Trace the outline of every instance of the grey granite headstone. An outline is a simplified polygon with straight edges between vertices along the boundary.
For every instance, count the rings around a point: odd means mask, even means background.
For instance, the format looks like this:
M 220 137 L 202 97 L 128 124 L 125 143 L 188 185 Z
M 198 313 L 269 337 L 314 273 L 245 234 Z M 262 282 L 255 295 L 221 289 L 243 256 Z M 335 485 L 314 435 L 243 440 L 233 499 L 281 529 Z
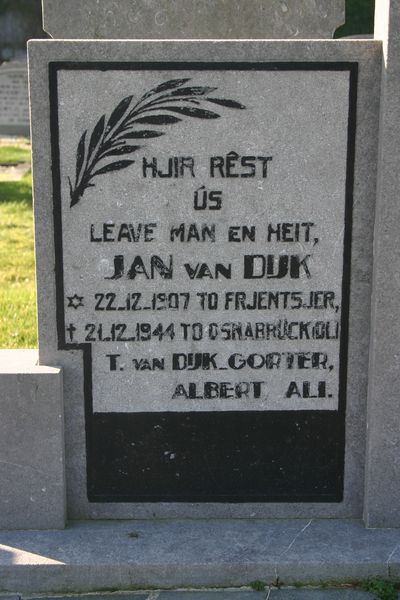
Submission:
M 345 0 L 122 0 L 116 1 L 100 0 L 43 0 L 44 28 L 52 37 L 66 39 L 217 39 L 237 39 L 332 38 L 334 30 L 344 22 Z
M 28 78 L 27 65 L 25 60 L 20 60 L 4 63 L 0 67 L 0 134 L 17 135 L 29 135 L 29 117 L 28 94 Z
M 377 108 L 380 45 L 374 42 L 72 42 L 31 42 L 30 51 L 40 347 L 40 362 L 65 366 L 67 466 L 70 516 L 77 517 L 111 517 L 185 515 L 357 516 L 361 513 L 365 402 L 371 238 Z M 347 435 L 345 470 L 343 464 L 345 422 Z M 362 119 L 356 124 L 356 97 Z

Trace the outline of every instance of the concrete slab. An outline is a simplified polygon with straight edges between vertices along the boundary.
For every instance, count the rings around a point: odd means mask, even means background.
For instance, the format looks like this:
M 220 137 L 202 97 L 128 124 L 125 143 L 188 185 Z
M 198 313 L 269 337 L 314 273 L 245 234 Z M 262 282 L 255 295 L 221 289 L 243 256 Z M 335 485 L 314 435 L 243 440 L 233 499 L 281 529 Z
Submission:
M 308 588 L 299 590 L 295 589 L 281 589 L 271 590 L 269 596 L 267 591 L 267 597 L 271 600 L 371 600 L 375 597 L 372 594 L 358 590 L 341 588 L 328 590 L 324 589 L 312 589 Z M 264 592 L 258 593 L 251 591 L 215 591 L 163 592 L 158 596 L 158 600 L 258 600 L 265 599 L 266 594 Z
M 320 520 L 307 522 L 303 520 L 166 520 L 141 521 L 74 522 L 62 531 L 17 531 L 0 533 L 0 592 L 38 593 L 85 592 L 100 590 L 193 587 L 231 587 L 248 585 L 251 581 L 260 580 L 272 584 L 278 580 L 284 585 L 292 585 L 297 582 L 314 585 L 331 580 L 346 582 L 365 578 L 394 576 L 391 567 L 393 554 L 400 545 L 400 530 L 366 530 L 361 521 Z
M 91 594 L 70 595 L 44 596 L 34 597 L 36 596 L 24 596 L 24 600 L 94 600 L 144 600 L 149 599 L 151 592 L 118 592 L 114 593 L 104 594 L 100 593 L 95 595 Z M 0 595 L 0 600 L 4 600 L 3 599 Z
M 396 529 L 367 529 L 355 521 L 347 520 L 311 521 L 310 526 L 301 533 L 282 559 L 281 569 L 283 580 L 289 576 L 296 581 L 304 581 L 303 563 L 309 564 L 307 572 L 308 577 L 313 576 L 315 580 L 325 581 L 336 580 L 336 574 L 341 573 L 340 580 L 352 581 L 373 576 L 384 578 L 388 576 L 388 565 L 391 555 L 400 540 L 400 531 Z M 392 549 L 383 561 L 381 556 L 385 555 L 391 545 Z
M 267 596 L 271 600 L 372 600 L 376 597 L 373 594 L 352 588 L 348 589 L 341 588 L 333 589 L 312 589 L 308 588 L 299 590 L 295 589 L 268 589 L 264 592 L 255 592 L 251 590 L 241 589 L 203 590 L 184 591 L 180 590 L 171 591 L 131 592 L 121 592 L 106 594 L 94 594 L 63 596 L 46 596 L 30 597 L 24 596 L 24 600 L 146 600 L 259 600 L 263 600 Z M 19 597 L 3 597 L 15 599 Z M 4 600 L 1 595 L 0 600 Z
M 284 590 L 273 590 L 270 595 L 270 600 L 369 600 L 375 599 L 375 596 L 367 592 L 351 589 L 336 589 L 328 590 L 324 589 L 314 590 L 307 589 L 301 590 Z
M 204 591 L 201 590 L 197 591 L 179 591 L 161 592 L 157 600 L 261 600 L 265 598 L 265 592 L 259 592 L 243 590 L 230 590 L 210 591 L 208 590 Z
M 390 557 L 389 564 L 390 568 L 390 572 L 389 573 L 391 577 L 399 579 L 400 577 L 400 543 L 393 551 Z

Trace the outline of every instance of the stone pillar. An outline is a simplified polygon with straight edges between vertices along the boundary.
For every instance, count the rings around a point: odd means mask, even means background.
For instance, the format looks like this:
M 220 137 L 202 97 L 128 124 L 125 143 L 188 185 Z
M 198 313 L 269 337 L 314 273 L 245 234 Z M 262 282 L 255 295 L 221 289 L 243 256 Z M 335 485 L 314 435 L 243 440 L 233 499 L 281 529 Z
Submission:
M 0 529 L 56 529 L 65 527 L 66 504 L 65 499 L 64 449 L 64 428 L 62 382 L 62 370 L 57 367 L 41 366 L 37 364 L 38 354 L 36 350 L 0 350 L 0 507 Z
M 366 464 L 366 481 L 364 516 L 367 527 L 400 527 L 400 349 L 400 228 L 400 65 L 400 0 L 377 0 L 375 16 L 375 38 L 383 41 L 383 63 L 381 89 L 380 129 L 378 177 L 374 241 L 374 256 L 368 406 Z

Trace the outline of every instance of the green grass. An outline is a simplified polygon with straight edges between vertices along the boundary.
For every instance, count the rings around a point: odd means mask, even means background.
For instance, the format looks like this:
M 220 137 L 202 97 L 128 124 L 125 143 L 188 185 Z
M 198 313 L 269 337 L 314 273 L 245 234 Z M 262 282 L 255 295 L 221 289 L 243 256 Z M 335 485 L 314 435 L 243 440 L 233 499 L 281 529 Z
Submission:
M 31 154 L 29 148 L 18 146 L 0 146 L 0 165 L 3 164 L 29 163 L 31 159 Z
M 33 225 L 31 183 L 31 175 L 27 174 L 21 181 L 13 182 L 0 182 L 0 348 L 31 348 L 37 346 L 36 323 L 36 310 L 34 270 Z
M 267 584 L 265 582 L 258 580 L 252 581 L 249 585 L 253 591 L 261 592 L 265 591 L 266 587 Z
M 396 587 L 393 583 L 386 580 L 375 579 L 371 579 L 363 583 L 361 587 L 364 590 L 374 594 L 379 600 L 397 600 L 397 592 Z

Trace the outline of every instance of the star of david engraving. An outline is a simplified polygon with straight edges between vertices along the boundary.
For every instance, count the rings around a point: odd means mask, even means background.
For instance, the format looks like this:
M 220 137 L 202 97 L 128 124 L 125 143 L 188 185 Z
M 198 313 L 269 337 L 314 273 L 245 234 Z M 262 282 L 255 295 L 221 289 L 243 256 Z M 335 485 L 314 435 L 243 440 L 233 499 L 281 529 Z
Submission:
M 67 295 L 68 303 L 67 308 L 71 307 L 75 309 L 77 309 L 84 306 L 83 301 L 84 297 L 82 296 L 78 296 L 77 294 L 73 294 L 75 295 L 68 297 Z

